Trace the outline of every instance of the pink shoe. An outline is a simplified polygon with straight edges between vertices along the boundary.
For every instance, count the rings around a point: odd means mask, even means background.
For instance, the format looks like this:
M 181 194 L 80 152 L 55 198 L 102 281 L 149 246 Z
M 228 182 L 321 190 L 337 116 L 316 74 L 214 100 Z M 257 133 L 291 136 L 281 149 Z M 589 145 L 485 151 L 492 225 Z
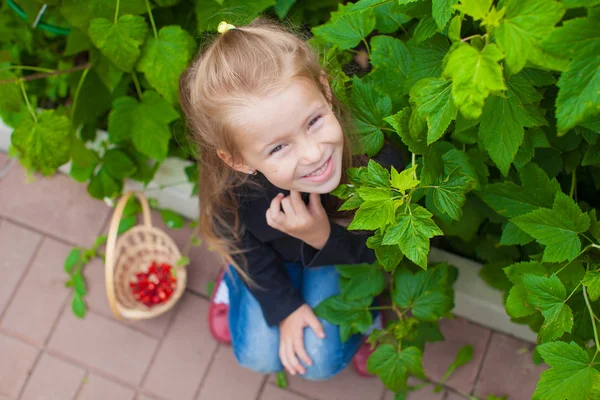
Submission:
M 211 296 L 208 314 L 208 323 L 211 334 L 217 342 L 228 345 L 231 344 L 231 337 L 228 322 L 228 318 L 229 304 L 215 303 L 215 297 L 223 279 L 225 273 L 224 269 L 219 276 L 215 285 L 215 288 Z
M 363 377 L 368 378 L 374 377 L 375 375 L 369 373 L 367 369 L 367 363 L 368 359 L 371 355 L 376 349 L 377 347 L 371 348 L 371 344 L 367 343 L 367 337 L 366 335 L 359 349 L 352 359 L 352 364 L 357 374 Z M 380 312 L 381 323 L 382 327 L 385 327 L 386 323 L 383 312 Z

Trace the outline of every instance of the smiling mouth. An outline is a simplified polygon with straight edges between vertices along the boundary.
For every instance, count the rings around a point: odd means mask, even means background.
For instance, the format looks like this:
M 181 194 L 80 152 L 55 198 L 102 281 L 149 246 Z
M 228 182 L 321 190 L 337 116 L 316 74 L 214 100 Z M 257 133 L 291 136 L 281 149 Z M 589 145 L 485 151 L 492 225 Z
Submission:
M 307 175 L 304 176 L 306 177 L 310 177 L 319 176 L 323 174 L 327 168 L 329 162 L 331 158 L 332 157 L 329 157 L 320 168 L 311 173 Z

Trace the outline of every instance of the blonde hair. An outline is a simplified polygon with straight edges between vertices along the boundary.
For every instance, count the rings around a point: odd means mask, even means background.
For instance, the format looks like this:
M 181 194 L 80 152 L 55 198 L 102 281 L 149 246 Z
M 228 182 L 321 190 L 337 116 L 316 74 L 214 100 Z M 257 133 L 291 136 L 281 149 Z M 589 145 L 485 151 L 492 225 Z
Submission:
M 294 78 L 301 77 L 310 79 L 327 99 L 331 98 L 336 116 L 344 127 L 346 119 L 342 118 L 343 108 L 322 80 L 326 75 L 315 52 L 300 38 L 277 23 L 260 18 L 245 26 L 228 30 L 205 47 L 180 78 L 180 101 L 193 137 L 199 148 L 199 189 L 200 211 L 199 223 L 201 234 L 208 243 L 248 281 L 245 264 L 239 265 L 232 257 L 245 251 L 238 247 L 243 228 L 240 224 L 238 213 L 238 202 L 235 189 L 249 182 L 247 174 L 234 170 L 217 155 L 217 149 L 231 156 L 232 160 L 242 160 L 234 139 L 235 126 L 232 116 L 254 98 L 266 96 L 276 90 L 284 87 Z M 344 141 L 343 171 L 352 164 L 350 140 L 346 137 Z M 331 213 L 335 213 L 340 202 L 324 206 Z

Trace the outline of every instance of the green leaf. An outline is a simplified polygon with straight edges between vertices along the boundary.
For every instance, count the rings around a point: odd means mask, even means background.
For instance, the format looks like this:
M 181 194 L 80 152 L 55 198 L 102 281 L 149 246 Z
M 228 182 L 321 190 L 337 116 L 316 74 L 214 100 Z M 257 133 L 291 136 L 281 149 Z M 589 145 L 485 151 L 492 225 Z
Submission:
M 185 221 L 182 216 L 178 213 L 174 211 L 169 209 L 161 208 L 159 211 L 165 225 L 169 228 L 173 229 L 177 229 L 181 228 L 185 225 Z
M 332 323 L 340 326 L 340 337 L 342 342 L 346 342 L 353 333 L 366 332 L 372 323 L 372 315 L 368 308 L 371 306 L 372 298 L 367 297 L 357 300 L 351 300 L 345 299 L 340 295 L 336 295 L 328 298 L 321 302 L 314 310 L 316 315 Z
M 410 107 L 405 107 L 402 111 L 383 119 L 392 126 L 396 131 L 405 145 L 406 145 L 411 152 L 417 154 L 423 154 L 427 152 L 427 144 L 424 138 L 420 141 L 413 138 L 409 130 L 409 122 L 412 111 Z
M 80 182 L 87 182 L 95 170 L 100 160 L 96 152 L 87 148 L 83 142 L 76 137 L 73 142 L 71 154 L 71 165 L 70 176 Z
M 371 54 L 370 61 L 373 66 L 373 70 L 369 75 L 372 79 L 373 84 L 383 93 L 394 93 L 403 94 L 408 91 L 405 85 L 412 62 L 412 57 L 408 49 L 404 43 L 398 39 L 388 36 L 380 35 L 372 38 L 370 42 L 371 48 Z
M 349 279 L 341 293 L 342 297 L 346 299 L 355 300 L 367 297 L 373 297 L 380 294 L 385 289 L 385 276 L 382 270 L 376 266 L 367 264 L 361 264 L 359 265 L 337 265 L 336 267 L 342 276 Z
M 522 1 L 506 1 L 505 17 L 495 30 L 495 35 L 498 45 L 504 52 L 506 56 L 506 63 L 513 74 L 517 73 L 523 69 L 533 48 L 537 46 L 539 42 L 547 37 L 552 31 L 556 23 L 560 21 L 565 11 L 564 6 L 557 1 L 547 0 L 526 0 Z
M 418 265 L 425 269 L 427 268 L 427 256 L 430 248 L 429 239 L 435 236 L 443 235 L 443 233 L 431 218 L 432 214 L 421 206 L 410 204 L 403 209 L 397 216 L 395 221 L 391 228 L 387 230 L 382 243 L 386 245 L 393 245 L 397 243 L 405 256 Z
M 196 2 L 196 13 L 198 30 L 203 31 L 211 31 L 215 32 L 220 21 L 224 20 L 236 26 L 247 25 L 260 15 L 263 11 L 272 6 L 276 5 L 276 0 L 256 0 L 252 1 L 242 0 L 204 0 Z
M 565 332 L 571 332 L 573 324 L 573 314 L 571 308 L 565 303 L 566 295 L 566 290 L 563 284 L 556 275 L 551 275 L 548 279 L 547 277 L 525 274 L 522 279 L 522 283 L 526 291 L 526 300 L 528 304 L 542 312 L 545 320 L 539 332 L 539 340 L 543 343 L 558 338 Z
M 449 365 L 447 370 L 442 379 L 438 387 L 441 387 L 441 384 L 447 381 L 447 380 L 454 372 L 458 367 L 468 364 L 472 360 L 473 356 L 473 345 L 465 345 L 460 348 L 454 361 Z
M 277 372 L 276 377 L 276 385 L 281 388 L 283 389 L 287 389 L 288 385 L 287 376 L 285 370 Z M 279 17 L 282 18 L 284 17 Z
M 409 372 L 416 377 L 424 379 L 425 377 L 422 365 L 422 351 L 414 347 L 409 347 L 400 351 L 395 347 L 389 344 L 381 344 L 369 358 L 367 362 L 367 369 L 369 373 L 378 375 L 389 390 L 396 392 L 407 388 L 407 381 Z
M 353 111 L 353 116 L 356 127 L 361 136 L 365 152 L 370 156 L 374 156 L 382 147 L 384 142 L 384 135 L 381 128 L 385 127 L 384 118 L 392 113 L 392 105 L 389 96 L 383 96 L 373 87 L 363 82 L 354 75 L 352 88 L 351 107 Z
M 171 134 L 168 124 L 180 117 L 168 102 L 161 98 L 155 91 L 145 91 L 140 102 L 131 97 L 122 97 L 114 100 L 113 109 L 109 115 L 109 134 L 112 141 L 118 143 L 127 140 L 131 140 L 137 150 L 146 155 L 159 161 L 165 160 L 168 152 L 168 146 Z
M 446 214 L 451 218 L 458 221 L 462 216 L 462 207 L 466 200 L 465 194 L 474 187 L 475 181 L 470 177 L 462 174 L 457 167 L 445 178 L 438 178 L 435 186 L 432 190 L 433 201 L 435 206 L 441 211 Z
M 374 7 L 376 19 L 376 30 L 381 33 L 392 33 L 398 30 L 400 26 L 410 21 L 412 18 L 402 12 L 403 10 L 401 5 L 394 1 L 391 2 L 384 0 L 385 3 Z
M 438 27 L 435 21 L 432 16 L 427 15 L 420 20 L 415 29 L 413 35 L 413 39 L 417 42 L 421 42 L 432 37 L 438 31 Z
M 459 10 L 459 11 L 471 16 L 475 20 L 479 20 L 484 18 L 489 11 L 492 5 L 493 0 L 460 0 L 460 4 L 454 7 Z
M 71 25 L 86 31 L 90 22 L 94 18 L 102 17 L 113 20 L 117 3 L 113 0 L 61 0 L 60 12 L 68 21 Z M 131 14 L 137 15 L 146 13 L 147 11 L 144 0 L 120 0 L 119 5 L 119 11 L 120 15 Z
M 415 172 L 418 165 L 416 164 L 398 173 L 394 166 L 391 167 L 391 186 L 401 192 L 404 192 L 417 186 L 420 182 L 419 180 L 415 180 L 414 177 L 416 176 Z
M 550 179 L 542 169 L 533 163 L 529 163 L 519 171 L 520 178 L 523 184 L 519 186 L 509 181 L 482 186 L 482 191 L 477 193 L 481 199 L 498 213 L 506 217 L 511 218 L 534 211 L 541 207 L 551 208 L 557 193 L 561 190 L 559 185 L 556 179 Z
M 288 13 L 289 11 L 296 1 L 297 0 L 276 0 L 275 7 L 275 11 L 277 15 L 280 19 L 284 19 Z
M 70 33 L 67 39 L 66 47 L 64 53 L 65 56 L 72 56 L 84 51 L 90 50 L 92 44 L 86 32 L 85 32 L 80 29 L 76 28 L 72 28 Z
M 414 60 L 419 60 L 419 63 L 412 63 L 406 84 L 407 88 L 414 86 L 420 80 L 426 78 L 439 78 L 442 73 L 442 67 L 444 58 L 448 52 L 450 47 L 447 37 L 437 34 L 429 39 L 420 43 L 410 43 L 408 48 Z
M 135 226 L 137 221 L 136 216 L 132 215 L 133 216 L 123 217 L 121 218 L 118 229 L 118 233 L 119 235 L 126 232 L 134 226 Z
M 104 155 L 102 159 L 102 163 L 107 172 L 116 179 L 120 180 L 132 175 L 137 171 L 137 167 L 127 154 L 120 150 L 116 149 L 109 149 Z
M 100 235 L 102 236 L 98 236 L 93 245 L 92 249 L 95 251 L 103 244 L 107 241 L 107 235 Z
M 104 199 L 105 197 L 112 198 L 120 193 L 121 189 L 121 184 L 114 179 L 106 170 L 103 166 L 95 175 L 93 175 L 87 187 L 88 193 L 93 197 L 100 200 Z
M 216 282 L 214 281 L 208 281 L 206 285 L 206 289 L 207 295 L 208 297 L 212 297 L 216 284 Z
M 345 6 L 340 5 L 336 16 L 333 15 L 329 22 L 323 25 L 315 27 L 312 30 L 314 35 L 323 38 L 329 42 L 338 46 L 342 50 L 354 48 L 360 41 L 364 40 L 375 27 L 376 23 L 376 19 L 373 9 L 369 8 L 361 12 L 348 12 L 352 5 Z
M 500 241 L 500 245 L 518 245 L 522 246 L 531 242 L 535 239 L 520 229 L 512 222 L 508 222 L 504 227 L 501 237 Z
M 76 272 L 72 275 L 73 285 L 74 289 L 76 293 L 83 297 L 87 294 L 86 286 L 83 277 L 80 272 Z
M 382 187 L 386 188 L 390 188 L 390 178 L 391 180 L 390 172 L 371 158 L 368 163 L 367 172 L 366 176 L 367 180 L 365 184 L 372 186 Z
M 85 303 L 82 298 L 79 294 L 75 292 L 73 295 L 71 306 L 72 311 L 76 317 L 80 318 L 80 319 L 85 317 L 86 313 L 86 307 Z
M 5 111 L 18 112 L 21 110 L 22 96 L 21 90 L 18 83 L 8 83 L 0 84 L 0 110 Z M 8 70 L 2 70 L 0 73 L 0 81 L 4 80 L 17 79 L 17 76 Z
M 462 45 L 451 53 L 443 73 L 446 77 L 451 77 L 453 82 L 452 93 L 455 102 L 464 116 L 469 119 L 474 119 L 480 116 L 486 99 L 492 91 L 501 91 L 506 89 L 501 67 L 498 62 L 504 57 L 502 53 L 495 44 L 489 44 L 480 52 L 470 45 Z
M 584 278 L 581 282 L 583 285 L 587 287 L 588 292 L 589 296 L 592 301 L 596 301 L 600 296 L 600 272 L 596 270 L 587 271 L 587 272 Z
M 591 145 L 590 146 L 586 152 L 582 161 L 581 164 L 583 166 L 600 165 L 600 142 L 596 142 L 595 144 Z
M 394 302 L 401 308 L 411 309 L 412 315 L 421 320 L 426 321 L 435 321 L 447 314 L 453 307 L 453 297 L 448 294 L 447 289 L 449 282 L 448 270 L 447 265 L 442 265 L 425 270 L 421 270 L 414 274 L 404 268 L 396 271 L 394 278 L 394 290 L 392 294 Z
M 29 169 L 42 172 L 45 175 L 50 175 L 54 173 L 57 168 L 69 161 L 71 153 L 72 131 L 71 123 L 69 119 L 55 110 L 44 110 L 37 117 L 37 121 L 33 121 L 29 116 L 23 117 L 11 136 L 12 145 L 19 153 L 20 161 Z
M 394 205 L 392 200 L 388 198 L 388 201 L 378 202 L 365 202 L 361 204 L 353 220 L 348 227 L 349 230 L 375 230 L 379 228 L 384 228 L 388 222 L 394 219 Z
M 390 190 L 386 188 L 374 187 L 376 188 L 370 187 L 362 187 L 357 189 L 358 193 L 363 200 L 367 202 L 384 202 L 389 201 L 391 197 Z
M 167 26 L 160 29 L 158 38 L 151 37 L 144 43 L 141 56 L 137 64 L 137 70 L 143 72 L 151 86 L 166 99 L 174 104 L 178 99 L 179 78 L 187 66 L 189 61 L 197 49 L 193 37 L 179 26 Z
M 78 248 L 73 248 L 67 257 L 64 264 L 64 270 L 68 275 L 72 274 L 72 272 L 75 266 L 80 263 L 81 259 L 81 250 Z
M 450 124 L 456 117 L 457 113 L 457 109 L 452 97 L 452 81 L 441 78 L 430 78 L 421 80 L 411 88 L 410 93 L 411 99 L 416 105 L 415 111 L 426 117 L 428 127 L 427 140 L 427 144 L 431 144 L 441 138 Z
M 533 314 L 536 310 L 528 305 L 526 298 L 527 296 L 527 292 L 523 284 L 517 284 L 510 288 L 506 301 L 505 308 L 506 306 L 506 312 L 510 317 L 515 318 L 519 318 L 526 317 Z
M 432 11 L 433 17 L 439 29 L 442 30 L 446 25 L 452 16 L 455 12 L 454 6 L 459 1 L 455 0 L 432 0 Z
M 567 343 L 565 342 L 557 341 L 540 345 L 535 348 L 540 353 L 544 360 L 551 368 L 543 372 L 537 385 L 534 393 L 533 398 L 541 400 L 561 400 L 565 399 L 574 400 L 584 400 L 591 399 L 590 394 L 593 386 L 597 386 L 599 373 L 591 364 L 591 359 L 584 349 L 574 342 Z
M 93 43 L 98 48 L 113 62 L 115 66 L 126 72 L 131 72 L 140 55 L 140 47 L 144 41 L 148 32 L 148 28 L 144 17 L 129 15 L 122 15 L 118 20 L 116 24 L 105 18 L 96 18 L 91 21 L 88 32 Z
M 574 259 L 579 253 L 581 249 L 581 242 L 577 234 L 587 231 L 590 225 L 589 215 L 582 213 L 576 202 L 560 191 L 556 196 L 552 209 L 543 208 L 517 217 L 510 220 L 519 228 L 535 238 L 537 242 L 545 246 L 543 257 L 543 262 L 560 262 Z
M 189 265 L 190 264 L 190 260 L 189 257 L 185 256 L 182 256 L 178 261 L 177 259 L 176 266 L 179 267 L 184 267 Z

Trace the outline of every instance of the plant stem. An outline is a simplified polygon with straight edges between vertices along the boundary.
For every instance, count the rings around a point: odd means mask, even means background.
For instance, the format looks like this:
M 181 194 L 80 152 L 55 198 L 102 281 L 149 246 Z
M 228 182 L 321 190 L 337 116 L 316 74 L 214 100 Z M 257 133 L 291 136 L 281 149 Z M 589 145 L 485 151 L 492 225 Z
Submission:
M 573 262 L 583 254 L 591 247 L 596 247 L 600 248 L 600 246 L 597 246 L 593 244 L 589 244 L 591 245 L 586 246 L 578 255 L 562 267 L 557 271 L 555 272 L 555 276 L 556 275 L 562 271 Z
M 371 57 L 371 55 L 370 48 L 367 41 L 365 40 L 367 39 L 364 39 L 361 41 L 365 44 L 366 50 L 369 56 L 369 60 Z
M 46 68 L 30 66 L 20 65 L 16 66 L 9 66 L 1 68 L 0 67 L 0 71 L 9 70 L 29 70 L 38 72 L 42 72 L 51 73 L 55 71 L 57 70 L 55 70 Z
M 132 76 L 136 89 L 138 96 L 141 100 L 142 96 L 142 92 L 136 73 L 134 72 L 136 71 L 132 72 Z
M 80 93 L 82 86 L 90 69 L 88 68 L 83 71 L 82 76 L 81 76 L 76 89 L 73 100 L 70 113 L 71 119 L 73 119 L 73 118 Z
M 575 167 L 572 173 L 572 179 L 570 191 L 570 198 L 572 198 L 572 200 L 576 190 L 576 169 Z
M 117 0 L 116 2 L 116 6 L 114 20 L 114 24 L 117 24 L 119 12 L 120 4 L 120 0 Z
M 588 297 L 586 289 L 584 285 L 583 291 L 584 297 L 590 316 L 593 327 L 594 336 L 596 347 L 596 351 L 591 363 L 595 361 L 597 355 L 600 350 L 600 342 L 598 338 L 598 333 L 593 311 Z M 588 265 L 588 270 L 589 268 L 589 263 Z
M 37 116 L 29 100 L 25 89 L 24 82 L 22 79 L 19 79 L 19 84 L 25 101 L 28 109 L 35 123 L 36 122 L 37 124 Z
M 152 26 L 155 39 L 158 39 L 158 34 L 154 19 L 153 18 L 153 14 L 152 14 L 149 2 L 149 0 L 145 0 L 146 5 L 150 21 Z
M 474 34 L 476 35 L 472 35 L 465 38 L 461 39 L 462 42 L 465 42 L 475 37 L 481 37 L 481 35 L 479 34 Z
M 87 69 L 91 67 L 91 63 L 87 63 L 75 67 L 63 70 L 46 70 L 50 72 L 47 72 L 38 74 L 34 74 L 23 77 L 14 79 L 0 80 L 0 84 L 13 83 L 18 83 L 19 78 L 20 79 L 24 81 L 28 81 L 45 78 L 49 77 L 63 74 L 67 74 L 78 71 L 83 69 Z M 38 70 L 34 67 L 32 67 L 33 70 Z M 21 69 L 30 69 L 28 68 L 18 68 Z
M 569 295 L 564 301 L 566 303 L 568 301 L 581 285 L 581 281 L 576 287 Z

